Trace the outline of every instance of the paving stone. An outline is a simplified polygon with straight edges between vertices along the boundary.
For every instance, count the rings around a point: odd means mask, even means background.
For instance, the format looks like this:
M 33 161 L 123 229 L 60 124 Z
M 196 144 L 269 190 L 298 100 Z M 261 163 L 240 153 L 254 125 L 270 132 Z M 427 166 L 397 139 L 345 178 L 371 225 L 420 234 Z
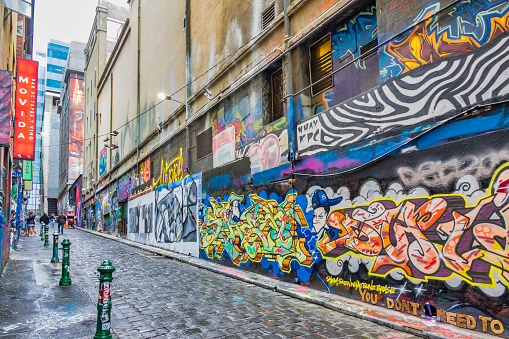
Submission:
M 375 335 L 373 329 L 380 329 L 380 333 L 401 335 L 403 333 L 355 318 L 269 290 L 173 260 L 153 259 L 143 256 L 146 252 L 115 241 L 77 230 L 69 230 L 68 235 L 74 247 L 81 250 L 72 252 L 73 265 L 84 273 L 82 278 L 92 280 L 97 292 L 97 268 L 104 259 L 112 260 L 115 267 L 112 300 L 115 309 L 117 305 L 119 320 L 130 323 L 137 331 L 132 336 L 176 338 L 274 338 L 316 338 L 348 336 L 352 338 Z M 115 328 L 115 316 L 111 324 Z

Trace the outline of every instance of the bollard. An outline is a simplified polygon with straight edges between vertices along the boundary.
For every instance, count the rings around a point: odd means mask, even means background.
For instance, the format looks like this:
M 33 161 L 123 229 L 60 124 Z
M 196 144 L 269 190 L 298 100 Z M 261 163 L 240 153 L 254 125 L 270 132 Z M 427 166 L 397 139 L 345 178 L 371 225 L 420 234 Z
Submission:
M 59 234 L 56 230 L 53 234 L 53 256 L 51 260 L 51 263 L 59 263 L 58 252 L 58 238 Z
M 44 228 L 44 237 L 45 241 L 44 246 L 49 246 L 49 240 L 48 242 L 49 238 L 48 240 L 49 234 L 48 236 L 49 229 L 48 225 L 45 225 Z
M 94 339 L 108 339 L 112 338 L 110 331 L 111 325 L 111 312 L 112 304 L 111 300 L 112 288 L 112 281 L 113 279 L 112 274 L 115 270 L 115 268 L 109 260 L 104 260 L 98 269 L 100 276 L 99 294 L 97 307 L 98 311 L 96 334 L 95 333 Z
M 69 254 L 71 242 L 67 239 L 64 239 L 62 242 L 63 251 L 62 268 L 62 276 L 59 282 L 59 286 L 70 286 L 71 284 L 71 280 L 69 274 L 69 267 L 70 263 Z
M 40 231 L 41 241 L 45 240 L 44 239 L 44 227 L 42 221 L 41 223 L 41 227 Z

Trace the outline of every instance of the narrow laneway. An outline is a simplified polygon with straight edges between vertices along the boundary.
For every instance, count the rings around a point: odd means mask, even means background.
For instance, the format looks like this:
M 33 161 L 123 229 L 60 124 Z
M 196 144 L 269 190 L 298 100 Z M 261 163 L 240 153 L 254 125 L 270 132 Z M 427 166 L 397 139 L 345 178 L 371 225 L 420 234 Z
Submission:
M 97 267 L 102 260 L 110 259 L 116 267 L 113 300 L 115 306 L 112 326 L 121 337 L 162 338 L 297 338 L 412 338 L 412 335 L 395 331 L 372 323 L 348 316 L 268 290 L 185 264 L 162 257 L 84 232 L 71 230 L 67 234 L 72 243 L 71 249 L 72 271 L 78 278 L 86 290 L 92 280 L 97 289 Z

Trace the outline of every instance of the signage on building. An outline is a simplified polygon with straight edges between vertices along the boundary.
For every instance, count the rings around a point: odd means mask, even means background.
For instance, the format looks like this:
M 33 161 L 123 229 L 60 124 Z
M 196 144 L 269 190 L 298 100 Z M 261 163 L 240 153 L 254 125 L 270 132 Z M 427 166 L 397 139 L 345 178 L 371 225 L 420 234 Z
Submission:
M 24 36 L 24 21 L 17 21 L 17 36 L 22 37 Z
M 20 172 L 14 171 L 16 172 L 12 172 L 12 176 L 15 177 L 20 177 L 22 176 L 22 172 Z
M 75 78 L 71 78 L 69 81 L 71 96 L 69 112 L 69 171 L 68 169 L 69 178 L 74 179 L 78 178 L 83 171 L 83 119 L 84 113 L 83 84 L 83 80 Z
M 31 161 L 23 160 L 23 170 L 22 174 L 24 182 L 25 181 L 31 181 L 32 179 L 32 163 Z
M 12 72 L 4 70 L 0 70 L 0 146 L 8 147 L 10 146 L 11 128 L 12 106 Z
M 25 0 L 4 0 L 5 6 L 7 8 L 22 15 L 26 17 L 31 18 L 31 4 L 29 1 Z
M 31 180 L 27 181 L 24 181 L 24 190 L 27 191 L 31 191 L 33 189 L 33 185 Z
M 33 160 L 35 155 L 36 123 L 37 87 L 38 62 L 26 59 L 18 58 L 17 74 L 16 79 L 15 119 L 14 142 L 14 159 Z
M 213 166 L 216 167 L 221 166 L 227 163 L 231 162 L 235 160 L 235 128 L 236 127 L 232 126 L 227 128 L 223 131 L 216 135 L 213 140 Z

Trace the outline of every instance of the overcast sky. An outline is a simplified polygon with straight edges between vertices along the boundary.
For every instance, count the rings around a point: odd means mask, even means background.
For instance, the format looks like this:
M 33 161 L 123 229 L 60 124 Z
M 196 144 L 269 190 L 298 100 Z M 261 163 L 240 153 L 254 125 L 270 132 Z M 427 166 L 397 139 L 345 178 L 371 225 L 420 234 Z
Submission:
M 35 13 L 34 18 L 35 22 L 34 33 L 34 51 L 42 51 L 46 52 L 48 43 L 51 39 L 55 39 L 66 42 L 75 41 L 81 42 L 86 44 L 88 40 L 95 15 L 95 10 L 98 0 L 35 0 Z M 127 7 L 127 0 L 107 0 L 110 2 Z

